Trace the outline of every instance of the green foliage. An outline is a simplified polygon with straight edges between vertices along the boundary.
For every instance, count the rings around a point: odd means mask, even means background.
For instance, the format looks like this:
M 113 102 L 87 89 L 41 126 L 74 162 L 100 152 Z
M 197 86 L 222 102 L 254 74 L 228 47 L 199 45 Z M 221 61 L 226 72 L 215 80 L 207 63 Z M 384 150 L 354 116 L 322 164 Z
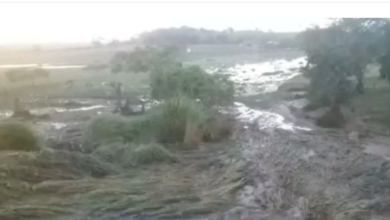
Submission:
M 117 115 L 101 115 L 103 116 L 98 116 L 90 120 L 85 129 L 84 130 L 84 137 L 87 141 L 91 142 L 96 143 L 109 140 L 116 140 L 119 138 L 123 138 L 127 136 L 128 126 L 125 119 Z
M 0 150 L 4 150 L 27 151 L 32 151 L 40 149 L 40 138 L 32 127 L 25 123 L 14 120 L 8 120 L 0 122 Z
M 300 35 L 301 45 L 306 52 L 308 57 L 308 64 L 304 74 L 310 78 L 310 101 L 315 103 L 321 100 L 329 104 L 341 104 L 346 102 L 356 93 L 364 93 L 364 88 L 363 79 L 366 66 L 376 57 L 381 53 L 381 43 L 383 46 L 383 27 L 389 21 L 386 19 L 338 19 L 329 27 L 320 29 L 318 27 L 307 30 Z M 356 87 L 350 80 L 348 76 L 355 76 L 357 81 Z
M 150 142 L 155 140 L 155 131 L 156 129 L 154 120 L 155 116 L 151 114 L 149 114 L 132 118 L 127 118 L 117 115 L 104 115 L 98 116 L 90 120 L 85 129 L 83 135 L 84 140 L 87 146 L 93 146 L 118 142 Z
M 231 28 L 222 31 L 208 30 L 203 28 L 199 29 L 188 27 L 182 27 L 178 28 L 173 28 L 159 29 L 141 34 L 139 38 L 144 43 L 150 45 L 169 46 L 174 45 L 182 48 L 187 45 L 210 44 L 238 44 L 248 42 L 252 42 L 260 46 L 269 46 L 266 44 L 270 41 L 276 42 L 277 47 L 281 48 L 292 47 L 296 47 L 295 39 L 296 33 L 281 33 L 265 32 L 257 30 L 248 30 L 242 31 L 234 30 Z
M 184 142 L 187 130 L 191 126 L 197 129 L 206 122 L 208 113 L 202 104 L 191 99 L 181 96 L 169 99 L 161 106 L 155 109 L 155 120 L 157 131 L 157 138 L 159 142 L 166 143 L 179 143 Z
M 198 99 L 207 105 L 215 105 L 217 104 L 222 105 L 231 103 L 234 97 L 235 90 L 233 82 L 229 80 L 227 76 L 215 74 L 213 75 L 206 72 L 201 68 L 197 66 L 192 66 L 188 67 L 164 68 L 153 70 L 150 77 L 151 97 L 157 100 L 162 100 L 171 98 L 177 96 L 185 96 L 195 100 Z
M 172 62 L 171 59 L 172 59 L 171 54 L 174 51 L 167 50 L 151 47 L 147 47 L 141 48 L 137 47 L 136 49 L 130 52 L 120 52 L 116 53 L 112 59 L 110 64 L 112 73 L 129 72 L 136 72 L 134 73 L 143 72 L 150 72 L 153 68 Z
M 380 58 L 379 57 L 378 63 L 381 64 L 380 73 L 381 78 L 386 78 L 390 84 L 390 25 L 386 25 L 385 27 L 384 25 L 384 35 L 383 48 L 384 52 Z

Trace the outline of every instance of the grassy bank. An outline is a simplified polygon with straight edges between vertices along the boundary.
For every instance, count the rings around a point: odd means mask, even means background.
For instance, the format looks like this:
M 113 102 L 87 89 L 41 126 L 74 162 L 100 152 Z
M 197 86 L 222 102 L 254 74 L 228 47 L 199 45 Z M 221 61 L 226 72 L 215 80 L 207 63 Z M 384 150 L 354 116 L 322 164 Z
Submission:
M 238 157 L 233 147 L 234 142 L 220 142 L 221 138 L 225 138 L 233 128 L 229 117 L 214 113 L 202 107 L 201 103 L 184 97 L 169 99 L 162 105 L 153 109 L 145 115 L 127 118 L 113 115 L 103 115 L 92 119 L 85 127 L 83 137 L 84 141 L 83 152 L 55 150 L 45 146 L 26 149 L 9 147 L 0 149 L 0 219 L 54 219 L 65 216 L 101 216 L 112 215 L 117 217 L 134 215 L 151 216 L 162 218 L 187 217 L 212 213 L 230 206 L 233 202 L 235 193 L 246 181 L 243 164 L 232 163 L 231 157 Z M 25 132 L 28 140 L 34 144 L 38 139 L 31 140 L 29 135 L 36 134 L 31 130 Z M 3 124 L 6 128 L 16 125 Z M 24 124 L 15 124 L 23 129 Z M 22 141 L 20 144 L 29 145 Z

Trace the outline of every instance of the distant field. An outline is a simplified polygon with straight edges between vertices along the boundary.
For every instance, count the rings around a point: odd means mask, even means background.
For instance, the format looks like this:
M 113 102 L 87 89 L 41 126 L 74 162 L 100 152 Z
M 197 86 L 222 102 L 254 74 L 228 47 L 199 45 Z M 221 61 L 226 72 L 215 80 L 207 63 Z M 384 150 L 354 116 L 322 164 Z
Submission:
M 6 50 L 0 51 L 0 65 L 9 64 L 18 64 L 45 63 L 59 65 L 69 65 L 97 63 L 106 63 L 116 52 L 121 51 L 131 50 L 135 46 L 129 45 L 128 46 L 114 47 L 104 47 L 98 48 L 88 47 L 63 49 L 53 49 L 37 51 L 32 49 Z
M 148 75 L 144 73 L 136 74 L 132 73 L 112 75 L 108 69 L 100 70 L 86 71 L 80 68 L 71 68 L 69 69 L 50 69 L 50 77 L 47 79 L 40 79 L 33 82 L 10 83 L 3 74 L 8 69 L 0 69 L 0 91 L 2 99 L 10 100 L 14 97 L 37 96 L 87 97 L 103 97 L 112 95 L 112 89 L 102 85 L 102 82 L 117 81 L 121 82 L 124 86 L 124 95 L 132 97 L 144 92 L 148 87 Z M 292 59 L 303 55 L 302 51 L 292 50 L 283 50 L 261 51 L 246 47 L 241 47 L 237 45 L 188 45 L 189 53 L 184 53 L 178 58 L 186 64 L 191 65 L 199 65 L 205 68 L 210 67 L 219 67 L 223 68 L 233 66 L 239 63 L 251 63 L 262 62 L 266 60 L 279 59 Z M 56 49 L 38 52 L 30 50 L 21 50 L 0 54 L 0 65 L 29 64 L 34 64 L 38 63 L 54 65 L 75 65 L 102 64 L 107 64 L 113 55 L 119 51 L 132 50 L 132 46 L 121 47 Z M 70 87 L 66 86 L 66 82 L 70 80 L 75 81 L 74 86 Z M 93 87 L 87 88 L 86 83 L 91 83 Z

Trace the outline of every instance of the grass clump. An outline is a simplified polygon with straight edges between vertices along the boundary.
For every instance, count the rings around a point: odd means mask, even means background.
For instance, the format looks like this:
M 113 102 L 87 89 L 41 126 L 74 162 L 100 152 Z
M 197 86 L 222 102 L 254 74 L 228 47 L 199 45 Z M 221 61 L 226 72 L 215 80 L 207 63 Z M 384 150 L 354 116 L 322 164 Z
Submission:
M 32 127 L 25 123 L 15 120 L 8 120 L 0 122 L 0 150 L 4 150 L 27 151 L 32 151 L 40 149 L 40 139 L 36 132 Z
M 86 219 L 91 216 L 102 217 L 109 215 L 116 219 L 125 216 L 130 216 L 135 214 L 149 217 L 153 216 L 159 219 L 180 217 L 185 219 L 195 215 L 212 213 L 228 206 L 235 193 L 246 181 L 240 166 L 213 167 L 205 165 L 206 161 L 214 157 L 209 151 L 198 154 L 194 151 L 187 154 L 179 156 L 187 159 L 179 163 L 169 163 L 156 166 L 143 166 L 138 169 L 123 169 L 120 175 L 112 174 L 104 178 L 92 178 L 88 175 L 74 179 L 48 179 L 44 181 L 35 183 L 30 180 L 17 181 L 18 184 L 4 184 L 0 180 L 0 195 L 9 195 L 8 198 L 0 197 L 0 219 L 59 219 L 59 217 L 73 217 Z M 143 153 L 152 149 L 156 153 L 156 147 L 162 149 L 157 145 L 147 145 L 142 148 L 133 148 L 136 153 L 127 158 L 139 157 L 137 163 L 142 164 L 149 163 L 151 157 L 142 158 Z M 57 167 L 57 173 L 61 173 Z
M 131 118 L 127 118 L 117 115 L 108 114 L 95 117 L 89 122 L 83 131 L 83 137 L 86 145 L 90 146 L 94 146 L 92 150 L 97 146 L 104 145 L 108 145 L 112 143 L 132 143 L 151 142 L 155 141 L 155 129 L 154 115 L 150 114 L 138 116 Z
M 84 130 L 84 138 L 92 142 L 98 143 L 104 141 L 111 140 L 115 140 L 126 137 L 126 134 L 128 129 L 128 125 L 126 122 L 125 118 L 121 117 L 117 115 L 103 115 L 94 118 L 89 122 Z
M 163 105 L 156 109 L 154 113 L 155 123 L 157 127 L 157 137 L 159 142 L 166 143 L 180 143 L 185 142 L 185 139 L 188 134 L 189 130 L 192 129 L 193 133 L 198 131 L 202 125 L 206 122 L 207 118 L 207 111 L 202 104 L 191 99 L 182 96 L 180 97 L 175 97 L 168 100 Z

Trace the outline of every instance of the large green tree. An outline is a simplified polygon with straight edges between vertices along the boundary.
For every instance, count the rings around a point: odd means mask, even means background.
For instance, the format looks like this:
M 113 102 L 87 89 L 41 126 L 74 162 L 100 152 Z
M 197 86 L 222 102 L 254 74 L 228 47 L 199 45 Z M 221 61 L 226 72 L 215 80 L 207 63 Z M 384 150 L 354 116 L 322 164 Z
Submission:
M 332 107 L 331 110 L 335 115 L 341 115 L 339 111 L 341 105 L 347 102 L 355 94 L 364 93 L 364 73 L 367 65 L 379 56 L 384 52 L 384 46 L 386 42 L 385 29 L 389 23 L 389 19 L 381 19 L 358 18 L 354 19 L 336 19 L 330 27 L 323 28 L 315 27 L 307 30 L 299 35 L 301 45 L 307 55 L 307 66 L 304 68 L 305 74 L 310 80 L 310 92 L 309 98 L 311 103 L 316 106 L 323 105 L 328 105 Z M 349 76 L 354 76 L 357 82 L 355 87 Z

